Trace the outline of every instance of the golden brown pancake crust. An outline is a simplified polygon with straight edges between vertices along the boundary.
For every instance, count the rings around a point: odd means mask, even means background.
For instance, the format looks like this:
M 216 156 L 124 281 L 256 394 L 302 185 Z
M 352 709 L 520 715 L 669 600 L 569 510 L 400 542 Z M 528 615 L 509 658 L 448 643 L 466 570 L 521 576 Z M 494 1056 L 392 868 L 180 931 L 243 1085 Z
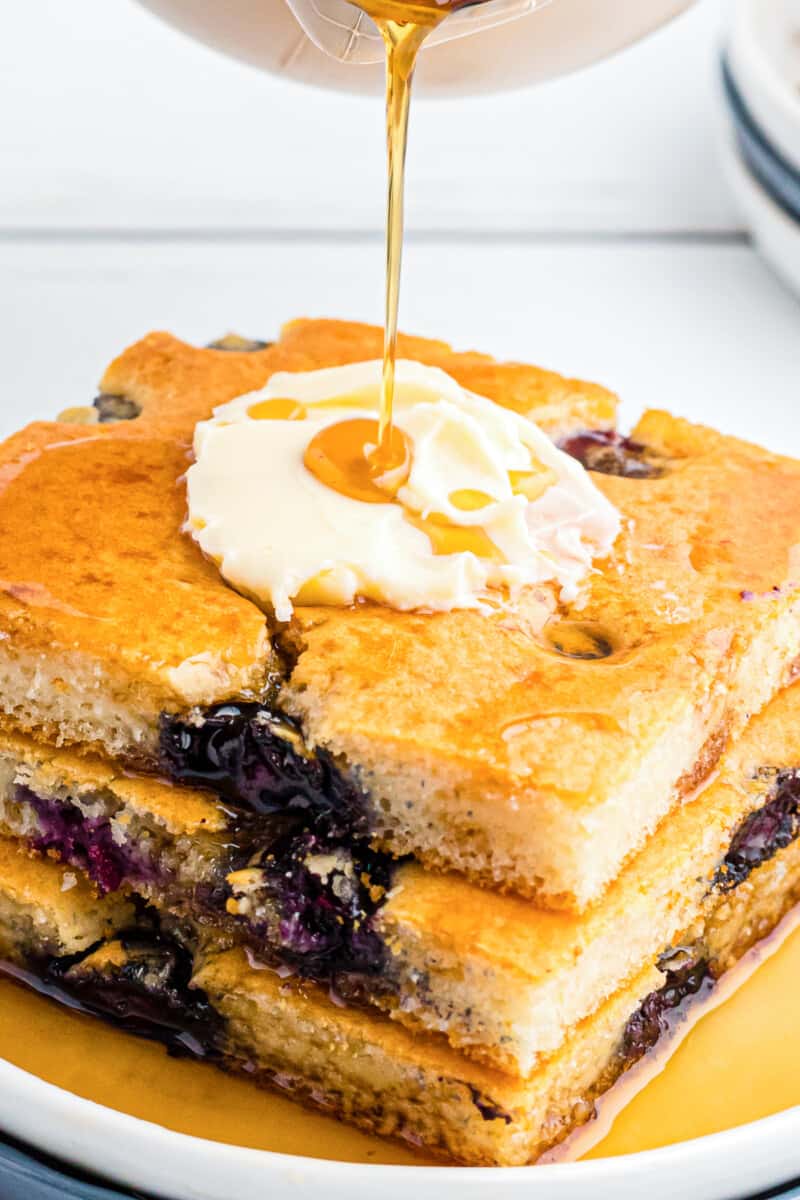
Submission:
M 106 426 L 37 422 L 7 440 L 0 451 L 0 632 L 6 655 L 87 656 L 111 679 L 120 678 L 143 709 L 176 709 L 192 703 L 260 693 L 272 662 L 262 613 L 230 589 L 181 530 L 186 513 L 182 478 L 189 464 L 193 427 L 220 403 L 263 384 L 276 369 L 302 370 L 373 357 L 379 353 L 379 329 L 340 322 L 295 322 L 279 345 L 245 354 L 192 348 L 165 334 L 151 334 L 116 360 L 104 375 L 102 390 L 131 398 L 142 410 L 135 419 Z M 483 355 L 454 355 L 444 343 L 401 337 L 400 352 L 451 369 L 468 383 L 473 377 L 517 407 L 542 409 L 546 421 L 574 424 L 576 405 L 598 425 L 612 421 L 615 401 L 611 393 L 532 368 L 498 365 Z
M 800 464 L 657 411 L 647 414 L 632 435 L 674 458 L 663 478 L 632 479 L 593 475 L 593 480 L 623 513 L 623 528 L 611 557 L 591 576 L 577 604 L 560 608 L 543 636 L 540 625 L 548 610 L 534 590 L 516 612 L 416 614 L 370 605 L 349 609 L 297 609 L 299 659 L 291 680 L 297 712 L 312 715 L 316 735 L 324 742 L 349 736 L 384 741 L 400 753 L 405 742 L 506 785 L 524 803 L 527 790 L 544 787 L 580 805 L 630 771 L 643 750 L 686 704 L 712 703 L 732 660 L 741 652 L 740 641 L 796 600 L 800 576 Z M 587 662 L 554 653 L 545 638 L 563 623 L 581 625 L 609 643 L 612 655 Z
M 126 433 L 118 426 L 75 429 L 43 421 L 8 439 L 2 449 L 4 486 L 0 498 L 0 627 L 13 648 L 36 649 L 45 654 L 79 649 L 113 671 L 119 664 L 133 680 L 160 685 L 169 700 L 168 672 L 201 653 L 230 671 L 231 682 L 257 687 L 263 678 L 265 651 L 264 619 L 254 607 L 221 584 L 216 570 L 181 532 L 185 503 L 179 480 L 189 464 L 187 447 L 167 438 Z
M 359 604 L 351 609 L 301 609 L 282 641 L 296 661 L 282 695 L 310 734 L 361 767 L 378 803 L 393 793 L 392 844 L 471 871 L 479 878 L 549 895 L 551 903 L 583 904 L 592 899 L 667 809 L 674 779 L 663 778 L 653 808 L 630 815 L 630 842 L 606 847 L 606 858 L 588 883 L 587 853 L 596 859 L 606 839 L 626 825 L 624 812 L 594 813 L 622 791 L 675 731 L 700 721 L 704 773 L 751 712 L 764 704 L 780 682 L 780 672 L 794 653 L 800 531 L 800 464 L 661 413 L 646 415 L 635 435 L 666 461 L 663 476 L 643 479 L 593 476 L 625 518 L 613 555 L 591 576 L 576 605 L 559 608 L 552 589 L 530 589 L 513 612 L 421 614 Z M 272 666 L 264 616 L 229 588 L 181 530 L 185 505 L 182 482 L 195 423 L 217 405 L 261 384 L 276 369 L 301 370 L 376 356 L 380 330 L 334 322 L 294 322 L 277 345 L 254 354 L 194 349 L 165 334 L 152 334 L 117 358 L 102 380 L 103 391 L 124 395 L 142 409 L 135 419 L 110 426 L 35 425 L 8 441 L 0 461 L 6 487 L 0 494 L 0 654 L 39 653 L 43 660 L 80 655 L 129 692 L 137 711 L 173 710 L 259 692 Z M 442 343 L 404 338 L 399 353 L 431 362 L 511 406 L 569 414 L 575 395 L 593 397 L 593 425 L 614 410 L 611 395 L 534 369 L 452 352 Z M 588 628 L 612 653 L 593 662 L 563 656 L 547 640 L 577 624 Z M 756 636 L 771 644 L 754 680 L 736 675 Z M 683 793 L 696 784 L 700 745 L 676 769 Z M 433 808 L 415 813 L 405 844 L 396 812 L 432 798 Z M 515 847 L 533 848 L 526 861 L 513 862 Z M 429 844 L 420 844 L 419 829 L 439 830 Z M 403 785 L 414 792 L 411 806 L 398 796 Z M 584 859 L 574 859 L 573 844 L 582 843 Z

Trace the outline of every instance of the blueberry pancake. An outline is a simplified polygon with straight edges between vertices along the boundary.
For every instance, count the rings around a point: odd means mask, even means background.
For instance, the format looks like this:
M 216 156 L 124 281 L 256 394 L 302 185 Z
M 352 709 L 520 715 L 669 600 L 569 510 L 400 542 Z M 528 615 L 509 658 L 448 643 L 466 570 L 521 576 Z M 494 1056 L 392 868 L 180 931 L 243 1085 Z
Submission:
M 375 1004 L 406 1025 L 444 1034 L 454 1047 L 503 1069 L 525 1075 L 567 1039 L 573 1027 L 603 1004 L 627 979 L 708 924 L 757 868 L 792 843 L 800 830 L 800 685 L 794 684 L 755 717 L 704 793 L 669 816 L 595 906 L 580 915 L 543 910 L 527 899 L 483 890 L 459 875 L 432 873 L 410 859 L 396 860 L 362 842 L 338 841 L 279 815 L 238 814 L 202 791 L 180 790 L 145 776 L 120 775 L 100 760 L 48 748 L 23 736 L 0 738 L 0 832 L 75 869 L 91 881 L 101 896 L 123 889 L 162 911 L 214 933 L 220 944 L 243 944 L 257 961 L 331 987 L 353 1005 Z
M 0 465 L 0 702 L 5 726 L 215 792 L 239 810 L 274 811 L 287 806 L 285 771 L 301 778 L 304 810 L 341 833 L 439 868 L 463 871 L 479 883 L 532 895 L 550 907 L 579 910 L 593 903 L 666 814 L 710 774 L 726 745 L 789 677 L 800 647 L 795 554 L 800 532 L 800 465 L 658 411 L 645 416 L 629 440 L 602 430 L 576 434 L 575 418 L 608 424 L 614 409 L 609 393 L 543 372 L 409 339 L 399 353 L 425 358 L 517 412 L 546 414 L 548 426 L 591 468 L 591 479 L 620 514 L 622 529 L 610 556 L 589 573 L 574 602 L 565 603 L 553 586 L 532 587 L 499 611 L 401 612 L 371 603 L 342 608 L 298 606 L 291 622 L 280 622 L 229 587 L 182 529 L 186 515 L 183 483 L 195 424 L 215 407 L 280 370 L 301 371 L 374 353 L 376 331 L 326 322 L 299 322 L 276 345 L 257 351 L 195 350 L 163 334 L 152 335 L 117 358 L 103 378 L 99 413 L 124 418 L 85 425 L 37 423 L 6 441 Z
M 45 861 L 31 863 L 15 846 L 0 841 L 0 974 L 134 1034 L 158 1040 L 175 1053 L 211 1061 L 267 1087 L 288 1090 L 295 1098 L 381 1135 L 399 1138 L 455 1161 L 473 1165 L 521 1165 L 533 1161 L 593 1115 L 596 1098 L 668 1033 L 682 1002 L 708 990 L 760 935 L 769 930 L 800 892 L 800 854 L 796 841 L 754 870 L 748 882 L 736 889 L 697 936 L 624 982 L 595 1013 L 575 1026 L 559 1050 L 543 1058 L 527 1076 L 513 1075 L 463 1057 L 436 1035 L 420 1036 L 374 1012 L 344 1007 L 319 985 L 254 967 L 242 948 L 227 948 L 212 935 L 142 910 L 125 925 L 123 905 L 108 896 L 101 904 L 82 888 L 64 889 L 64 869 Z M 49 918 L 31 925 L 27 919 L 31 905 Z
M 509 498 L 489 539 L 483 492 L 455 489 L 467 541 L 497 562 L 516 515 L 542 526 L 541 574 L 470 604 L 393 604 L 356 589 L 352 603 L 319 602 L 342 563 L 315 580 L 297 573 L 288 603 L 264 601 L 257 574 L 291 523 L 286 503 L 318 493 L 276 489 L 266 506 L 258 482 L 281 467 L 281 437 L 309 448 L 340 421 L 312 405 L 342 407 L 344 391 L 326 393 L 337 370 L 360 380 L 381 354 L 381 330 L 333 321 L 293 321 L 274 345 L 229 336 L 202 350 L 153 333 L 111 363 L 94 405 L 24 429 L 0 447 L 0 973 L 181 1053 L 205 1058 L 364 1126 L 469 1164 L 528 1164 L 593 1115 L 595 1099 L 669 1030 L 693 995 L 706 991 L 800 899 L 800 683 L 800 464 L 661 412 L 647 412 L 629 438 L 614 432 L 615 396 L 598 386 L 417 338 L 400 339 L 399 406 L 413 392 L 415 463 L 437 446 L 448 471 L 460 450 L 447 431 L 478 423 L 470 454 L 488 479 L 488 458 L 520 429 L 529 470 L 498 459 Z M 457 555 L 434 497 L 411 521 L 432 580 L 444 559 L 476 565 L 480 553 Z M 233 517 L 258 540 L 219 547 L 223 519 L 202 490 L 221 468 L 222 495 L 245 497 Z M 310 540 L 337 536 L 331 498 L 306 528 Z M 365 397 L 355 384 L 345 403 L 363 417 Z M 437 408 L 422 386 L 438 371 Z M 579 531 L 602 528 L 589 554 Z M 301 403 L 291 388 L 303 384 L 317 399 Z M 581 569 L 560 575 L 560 555 Z
M 24 848 L 10 839 L 0 838 L 0 955 L 4 960 L 31 961 L 43 955 L 63 957 L 86 953 L 96 944 L 112 937 L 117 931 L 130 925 L 134 919 L 134 907 L 117 893 L 100 897 L 81 875 L 65 866 L 31 858 Z

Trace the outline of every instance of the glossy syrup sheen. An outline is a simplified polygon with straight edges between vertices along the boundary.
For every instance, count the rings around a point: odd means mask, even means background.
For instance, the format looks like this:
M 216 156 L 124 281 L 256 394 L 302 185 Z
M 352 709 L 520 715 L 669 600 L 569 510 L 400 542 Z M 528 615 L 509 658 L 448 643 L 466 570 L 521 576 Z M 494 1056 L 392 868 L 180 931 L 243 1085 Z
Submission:
M 120 1111 L 176 1130 L 225 1143 L 333 1160 L 393 1164 L 440 1165 L 401 1146 L 365 1135 L 332 1119 L 306 1111 L 284 1097 L 261 1091 L 245 1080 L 228 1076 L 211 1066 L 169 1058 L 160 1046 L 134 1039 L 89 1018 L 68 1012 L 5 981 L 0 982 L 0 1057 L 62 1088 Z M 664 1068 L 620 1111 L 609 1131 L 584 1157 L 594 1158 L 620 1155 L 657 1147 L 733 1127 L 800 1104 L 800 1042 L 796 1035 L 797 994 L 800 989 L 800 930 L 795 930 L 778 950 L 741 984 L 733 995 L 699 1020 Z
M 702 1017 L 682 1041 L 662 1071 L 620 1112 L 607 1134 L 583 1157 L 600 1158 L 653 1149 L 728 1129 L 786 1110 L 800 1103 L 800 1044 L 797 1037 L 797 999 L 800 992 L 800 928 L 795 928 L 780 948 L 757 968 L 725 1002 Z M 798 920 L 796 911 L 787 920 Z
M 477 0 L 354 0 L 376 24 L 384 40 L 386 59 L 386 118 L 387 164 L 386 256 L 384 346 L 378 445 L 375 462 L 392 465 L 391 439 L 404 217 L 405 166 L 412 80 L 418 54 L 426 38 L 452 12 Z
M 331 1118 L 305 1110 L 283 1096 L 257 1088 L 245 1078 L 230 1076 L 213 1066 L 186 1059 L 170 1058 L 160 1045 L 134 1038 L 93 1019 L 60 1007 L 5 980 L 0 980 L 0 1057 L 61 1088 L 105 1106 L 176 1131 L 232 1145 L 307 1156 L 333 1160 L 416 1165 L 426 1160 L 397 1146 L 366 1135 Z
M 373 455 L 369 453 L 368 446 L 376 444 L 378 437 L 377 423 L 371 418 L 353 418 L 324 427 L 314 436 L 305 451 L 304 464 L 322 483 L 336 491 L 363 502 L 386 504 L 406 482 L 410 470 L 411 456 L 410 442 L 402 430 L 396 427 L 389 428 L 379 468 Z

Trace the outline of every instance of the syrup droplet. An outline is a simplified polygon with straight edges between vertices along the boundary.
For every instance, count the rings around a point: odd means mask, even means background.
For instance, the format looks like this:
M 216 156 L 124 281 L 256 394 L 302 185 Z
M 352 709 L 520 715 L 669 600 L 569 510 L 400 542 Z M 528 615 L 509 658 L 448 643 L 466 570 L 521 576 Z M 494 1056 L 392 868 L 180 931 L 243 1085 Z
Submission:
M 306 418 L 307 414 L 305 407 L 296 399 L 277 397 L 253 403 L 247 410 L 248 417 L 259 420 L 302 420 Z
M 336 575 L 334 571 L 327 570 L 318 573 L 303 584 L 293 599 L 294 605 L 298 607 L 326 605 L 336 603 L 335 592 Z
M 99 415 L 96 408 L 89 406 L 72 406 L 61 411 L 56 419 L 60 422 L 75 424 L 95 424 L 99 422 Z
M 471 552 L 480 558 L 495 561 L 504 561 L 502 554 L 482 528 L 458 526 L 449 523 L 445 517 L 440 514 L 430 514 L 426 519 L 406 512 L 405 517 L 412 525 L 428 536 L 435 556 Z
M 396 426 L 392 427 L 387 445 L 378 453 L 378 421 L 366 418 L 354 418 L 325 427 L 314 436 L 305 451 L 304 465 L 321 483 L 346 496 L 370 503 L 389 503 L 408 477 L 411 465 L 412 452 L 409 438 Z
M 349 393 L 345 393 L 313 402 L 313 409 L 326 409 L 351 408 L 377 411 L 379 403 L 379 392 L 377 387 L 365 387 Z
M 496 502 L 493 497 L 482 491 L 473 489 L 459 489 L 450 493 L 448 498 L 452 506 L 462 511 L 476 511 Z
M 379 412 L 381 399 L 379 386 L 370 385 L 352 391 L 307 403 L 307 407 L 312 411 L 331 409 L 358 409 Z M 438 402 L 441 394 L 429 386 L 404 381 L 395 385 L 394 402 L 408 408 L 420 404 Z
M 613 644 L 605 634 L 589 625 L 575 622 L 563 621 L 555 623 L 551 628 L 545 628 L 544 635 L 551 648 L 557 653 L 566 657 L 583 660 L 596 660 L 606 658 L 612 655 L 614 651 Z
M 550 486 L 557 482 L 557 474 L 550 468 L 542 466 L 538 469 L 528 470 L 513 470 L 508 472 L 509 479 L 513 492 L 524 496 L 531 501 L 538 499 Z

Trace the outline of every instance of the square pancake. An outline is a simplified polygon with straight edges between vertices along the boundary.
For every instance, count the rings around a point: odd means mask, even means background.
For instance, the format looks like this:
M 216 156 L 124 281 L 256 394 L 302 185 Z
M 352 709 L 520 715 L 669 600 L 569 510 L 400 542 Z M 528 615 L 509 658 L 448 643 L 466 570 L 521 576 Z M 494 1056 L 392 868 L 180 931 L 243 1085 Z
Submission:
M 466 1059 L 438 1037 L 411 1032 L 377 1013 L 344 1008 L 321 987 L 254 968 L 240 949 L 227 950 L 206 934 L 194 941 L 170 925 L 135 928 L 67 959 L 42 957 L 42 945 L 30 944 L 6 898 L 5 876 L 0 873 L 0 945 L 24 970 L 10 973 L 0 961 L 0 971 L 41 990 L 40 982 L 57 981 L 55 995 L 142 1036 L 154 1037 L 180 1052 L 193 1054 L 383 1136 L 399 1138 L 447 1158 L 472 1165 L 522 1165 L 533 1161 L 594 1115 L 596 1099 L 656 1044 L 668 1054 L 675 1044 L 664 1037 L 697 993 L 708 994 L 716 979 L 780 919 L 800 893 L 800 844 L 794 842 L 757 870 L 714 923 L 704 944 L 683 948 L 669 967 L 650 967 L 623 985 L 598 1011 L 575 1027 L 561 1049 L 541 1062 L 523 1079 Z M 51 885 L 33 875 L 27 899 L 43 910 L 62 877 L 54 864 L 41 863 L 41 871 L 53 874 Z
M 106 425 L 37 424 L 6 442 L 0 469 L 0 701 L 6 725 L 55 743 L 70 742 L 149 769 L 169 769 L 159 755 L 159 728 L 176 714 L 201 727 L 208 705 L 265 697 L 299 721 L 308 755 L 325 753 L 362 793 L 372 836 L 395 854 L 414 854 L 431 867 L 461 870 L 480 883 L 533 895 L 548 906 L 579 910 L 593 903 L 666 814 L 706 779 L 729 742 L 790 676 L 800 649 L 797 548 L 800 531 L 800 464 L 661 412 L 647 414 L 632 435 L 644 450 L 646 471 L 592 477 L 623 515 L 623 529 L 611 556 L 591 573 L 575 603 L 562 606 L 551 588 L 531 588 L 514 608 L 497 612 L 401 613 L 371 604 L 344 609 L 299 608 L 289 627 L 280 627 L 225 585 L 182 530 L 185 505 L 182 480 L 195 421 L 277 369 L 309 369 L 371 354 L 377 333 L 336 323 L 293 323 L 279 344 L 254 354 L 194 349 L 161 334 L 152 335 L 117 358 L 103 380 L 104 393 L 125 401 L 132 419 Z M 580 403 L 593 389 L 513 364 L 507 366 L 410 339 L 399 353 L 417 354 L 528 414 L 545 401 L 567 412 L 575 391 Z
M 372 799 L 374 834 L 397 853 L 412 853 L 435 869 L 457 868 L 480 883 L 534 896 L 548 906 L 580 911 L 595 901 L 669 810 L 696 792 L 753 714 L 793 677 L 800 648 L 800 464 L 662 412 L 648 412 L 630 434 L 660 466 L 645 477 L 593 474 L 594 481 L 622 514 L 622 529 L 611 555 L 589 575 L 573 605 L 553 604 L 543 589 L 530 589 L 513 611 L 484 616 L 473 612 L 401 613 L 369 604 L 352 610 L 298 608 L 287 634 L 293 669 L 281 688 L 281 706 L 300 721 L 306 740 L 357 766 L 359 781 Z
M 276 876 L 296 870 L 291 856 L 262 868 L 274 838 L 272 817 L 251 828 L 243 855 L 237 853 L 237 819 L 207 793 L 170 786 L 153 778 L 122 773 L 98 759 L 50 748 L 23 736 L 0 737 L 0 831 L 85 873 L 103 890 L 124 886 L 162 911 L 217 929 L 220 939 L 244 943 L 258 960 L 324 981 L 353 1002 L 375 1004 L 409 1027 L 440 1033 L 465 1054 L 512 1073 L 524 1076 L 565 1041 L 573 1027 L 603 1004 L 624 982 L 688 939 L 697 941 L 757 869 L 800 834 L 800 683 L 794 683 L 752 720 L 701 795 L 670 814 L 596 904 L 581 914 L 544 910 L 525 898 L 484 890 L 457 874 L 431 872 L 409 859 L 390 866 L 388 890 L 370 915 L 343 913 L 357 925 L 363 921 L 376 941 L 374 971 L 363 976 L 344 951 L 333 949 L 320 969 L 318 940 L 298 956 L 305 930 L 319 932 L 294 884 L 283 901 L 270 887 Z M 325 854 L 316 846 L 306 860 L 347 879 L 346 846 L 333 846 Z M 336 900 L 336 882 L 317 904 Z
M 252 352 L 192 348 L 165 334 L 152 334 L 113 362 L 105 374 L 95 409 L 70 408 L 63 422 L 36 422 L 7 440 L 0 450 L 0 710 L 9 726 L 30 730 L 45 740 L 100 745 L 111 757 L 153 759 L 160 713 L 263 694 L 276 667 L 263 614 L 228 588 L 182 530 L 186 514 L 182 478 L 189 464 L 194 426 L 218 405 L 265 384 L 276 370 L 305 370 L 379 357 L 382 334 L 378 328 L 335 321 L 297 321 L 288 327 L 280 342 Z M 607 429 L 613 422 L 617 398 L 603 388 L 532 367 L 497 363 L 486 355 L 455 353 L 444 342 L 401 336 L 397 352 L 446 369 L 520 412 L 535 413 L 555 437 L 586 426 Z
M 435 1036 L 409 1030 L 364 1011 L 344 1009 L 319 988 L 254 969 L 240 949 L 217 953 L 213 946 L 199 949 L 194 979 L 226 1021 L 228 1066 L 239 1070 L 238 1063 L 262 1086 L 278 1087 L 306 1102 L 382 1136 L 391 1136 L 470 1165 L 521 1165 L 532 1163 L 595 1115 L 597 1100 L 634 1064 L 657 1045 L 666 1058 L 678 1042 L 670 1037 L 695 994 L 708 995 L 715 984 L 758 940 L 766 936 L 800 899 L 800 842 L 796 841 L 760 867 L 717 910 L 696 942 L 677 947 L 670 963 L 645 968 L 622 985 L 593 1014 L 576 1025 L 558 1050 L 543 1059 L 523 1078 L 465 1058 Z
M 800 686 L 795 684 L 778 695 L 749 725 L 719 766 L 706 789 L 664 819 L 641 851 L 626 865 L 599 901 L 581 914 L 544 910 L 517 896 L 486 891 L 457 876 L 428 871 L 411 861 L 398 870 L 388 901 L 378 912 L 377 927 L 393 951 L 392 973 L 407 982 L 400 996 L 379 999 L 400 1022 L 445 1033 L 452 1044 L 486 1062 L 523 1075 L 566 1040 L 572 1027 L 596 1008 L 645 964 L 668 960 L 676 949 L 697 940 L 713 944 L 717 924 L 734 905 L 752 903 L 751 894 L 764 886 L 763 903 L 769 908 L 768 892 L 781 869 L 765 867 L 800 835 Z

